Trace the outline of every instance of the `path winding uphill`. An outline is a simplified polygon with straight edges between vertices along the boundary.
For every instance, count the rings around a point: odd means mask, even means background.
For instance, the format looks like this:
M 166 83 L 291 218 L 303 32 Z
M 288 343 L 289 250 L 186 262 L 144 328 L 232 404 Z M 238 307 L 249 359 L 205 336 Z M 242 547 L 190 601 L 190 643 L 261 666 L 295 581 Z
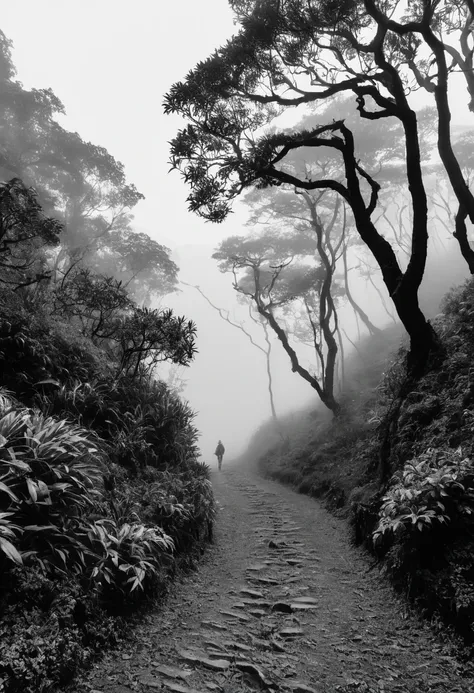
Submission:
M 281 486 L 235 468 L 214 476 L 213 481 L 220 506 L 215 545 L 208 551 L 198 571 L 177 588 L 161 612 L 150 614 L 131 640 L 122 649 L 108 654 L 85 679 L 68 690 L 78 692 L 124 693 L 160 690 L 181 693 L 232 693 L 259 690 L 305 693 L 359 692 L 450 693 L 474 691 L 474 675 L 449 656 L 428 625 L 412 617 L 375 572 L 369 572 L 365 558 L 349 544 L 344 524 L 324 511 L 316 502 Z

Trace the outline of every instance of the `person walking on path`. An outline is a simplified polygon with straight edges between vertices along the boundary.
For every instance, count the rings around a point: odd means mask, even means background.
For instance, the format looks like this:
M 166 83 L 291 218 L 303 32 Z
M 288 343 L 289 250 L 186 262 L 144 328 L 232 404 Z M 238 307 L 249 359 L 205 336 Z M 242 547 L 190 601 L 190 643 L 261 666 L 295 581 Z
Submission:
M 218 462 L 218 469 L 221 470 L 222 464 L 223 456 L 225 452 L 225 448 L 221 440 L 219 440 L 214 454 L 217 456 Z

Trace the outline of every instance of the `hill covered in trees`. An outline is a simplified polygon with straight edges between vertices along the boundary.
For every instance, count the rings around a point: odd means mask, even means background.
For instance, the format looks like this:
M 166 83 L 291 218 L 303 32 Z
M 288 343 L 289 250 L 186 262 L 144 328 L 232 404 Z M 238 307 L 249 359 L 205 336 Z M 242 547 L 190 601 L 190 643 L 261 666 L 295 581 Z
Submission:
M 152 309 L 151 301 L 176 289 L 178 270 L 165 247 L 133 228 L 132 210 L 142 195 L 127 181 L 122 167 L 106 150 L 61 127 L 56 118 L 64 108 L 52 90 L 26 90 L 15 78 L 8 39 L 0 35 L 0 270 L 0 691 L 38 691 L 69 681 L 79 665 L 88 664 L 95 653 L 119 639 L 128 619 L 148 601 L 162 597 L 176 572 L 190 565 L 212 533 L 214 502 L 206 465 L 200 463 L 192 410 L 169 385 L 159 379 L 161 362 L 189 365 L 196 351 L 196 326 L 168 309 Z

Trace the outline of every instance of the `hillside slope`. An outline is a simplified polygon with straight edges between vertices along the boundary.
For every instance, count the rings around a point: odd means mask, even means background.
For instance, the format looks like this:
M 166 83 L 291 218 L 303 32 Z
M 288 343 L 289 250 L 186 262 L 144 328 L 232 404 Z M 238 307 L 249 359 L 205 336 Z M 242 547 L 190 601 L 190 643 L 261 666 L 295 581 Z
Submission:
M 392 328 L 379 343 L 367 338 L 358 348 L 362 356 L 358 369 L 352 364 L 343 399 L 346 415 L 334 422 L 318 407 L 282 422 L 283 436 L 268 423 L 254 436 L 247 454 L 257 456 L 260 470 L 265 474 L 295 486 L 299 491 L 323 499 L 329 508 L 345 516 L 351 524 L 355 541 L 363 544 L 375 554 L 398 588 L 414 599 L 427 614 L 440 614 L 445 622 L 453 623 L 468 641 L 473 641 L 474 615 L 474 546 L 473 542 L 474 484 L 474 382 L 472 376 L 474 345 L 474 282 L 471 280 L 445 297 L 441 312 L 433 322 L 441 342 L 441 356 L 424 377 L 415 384 L 406 383 L 403 348 L 395 349 L 401 335 Z
M 162 599 L 175 575 L 195 560 L 212 533 L 214 502 L 207 467 L 198 461 L 197 435 L 190 406 L 142 366 L 128 374 L 120 372 L 117 355 L 104 340 L 94 342 L 77 321 L 55 315 L 49 293 L 0 291 L 0 635 L 0 693 L 35 693 L 69 681 L 80 666 L 90 663 L 95 653 L 116 642 L 146 605 Z

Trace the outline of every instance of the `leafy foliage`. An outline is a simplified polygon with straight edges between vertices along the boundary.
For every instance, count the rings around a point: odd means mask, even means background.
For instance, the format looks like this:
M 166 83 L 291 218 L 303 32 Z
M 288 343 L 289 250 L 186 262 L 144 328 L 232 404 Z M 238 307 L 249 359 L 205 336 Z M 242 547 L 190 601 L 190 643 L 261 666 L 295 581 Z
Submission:
M 120 628 L 120 622 L 108 622 L 106 612 L 118 615 L 123 608 L 162 593 L 175 569 L 192 550 L 194 545 L 209 538 L 214 514 L 214 504 L 207 468 L 196 462 L 195 430 L 191 427 L 171 458 L 172 434 L 165 445 L 162 460 L 152 453 L 152 444 L 147 444 L 146 454 L 136 447 L 129 447 L 125 464 L 135 469 L 131 478 L 125 468 L 108 460 L 106 452 L 113 458 L 113 446 L 75 424 L 23 408 L 2 391 L 0 401 L 0 574 L 4 589 L 2 607 L 4 615 L 0 633 L 13 622 L 16 638 L 5 637 L 0 662 L 0 677 L 6 675 L 6 692 L 19 686 L 30 693 L 50 684 L 67 681 L 80 663 L 87 661 L 93 650 L 111 641 Z M 50 596 L 44 603 L 29 603 L 31 592 L 37 583 L 47 585 Z M 156 409 L 147 413 L 150 421 L 161 415 L 156 401 L 157 389 L 148 394 Z M 16 569 L 29 576 L 20 590 L 14 577 Z M 147 466 L 147 461 L 163 465 L 166 459 L 171 471 L 159 471 Z M 82 399 L 75 395 L 70 413 L 81 411 Z M 44 669 L 40 671 L 36 658 L 31 658 L 31 647 L 36 647 Z M 136 383 L 130 390 L 139 399 L 141 390 Z M 22 634 L 27 626 L 30 635 L 27 641 Z M 117 397 L 117 405 L 123 404 L 123 393 Z M 25 621 L 21 613 L 22 605 L 28 616 Z M 189 414 L 183 409 L 183 425 Z
M 141 523 L 117 525 L 113 519 L 107 519 L 84 525 L 88 542 L 94 552 L 99 558 L 91 572 L 91 578 L 99 584 L 103 597 L 117 599 L 117 592 L 120 596 L 120 600 L 127 599 L 136 591 L 151 592 L 150 584 L 159 574 L 165 565 L 170 565 L 171 559 L 170 555 L 174 548 L 173 540 L 157 527 L 146 527 Z
M 111 277 L 96 275 L 90 270 L 83 267 L 75 267 L 54 287 L 53 298 L 53 311 L 58 314 L 72 321 L 77 318 L 84 334 L 97 340 L 111 338 L 118 329 L 120 315 L 131 308 L 133 304 L 121 282 Z
M 26 89 L 15 77 L 15 70 L 11 57 L 11 44 L 2 32 L 0 38 L 1 65 L 0 76 L 1 107 L 0 112 L 0 180 L 8 179 L 23 180 L 27 188 L 33 185 L 37 193 L 39 202 L 48 216 L 52 216 L 62 222 L 61 246 L 54 256 L 55 270 L 66 271 L 81 258 L 99 274 L 111 276 L 118 282 L 128 283 L 130 294 L 140 303 L 165 294 L 176 288 L 177 267 L 170 258 L 170 251 L 143 233 L 134 233 L 132 210 L 144 198 L 135 186 L 127 181 L 123 164 L 115 159 L 105 148 L 82 139 L 79 134 L 66 131 L 56 118 L 66 112 L 64 106 L 51 89 Z
M 192 321 L 186 322 L 185 317 L 175 317 L 172 310 L 161 311 L 144 308 L 136 308 L 131 315 L 125 318 L 116 337 L 119 347 L 119 372 L 132 377 L 136 377 L 143 372 L 152 373 L 158 363 L 165 360 L 182 365 L 188 365 L 196 352 L 195 343 L 196 327 Z
M 45 216 L 37 199 L 37 193 L 31 188 L 27 188 L 20 179 L 15 178 L 0 185 L 0 282 L 16 289 L 22 286 L 27 286 L 49 278 L 52 274 L 48 269 L 44 249 L 49 246 L 58 245 L 60 233 L 63 229 L 59 221 Z
M 376 262 L 397 313 L 411 340 L 407 361 L 412 377 L 420 377 L 438 346 L 436 336 L 419 307 L 418 294 L 426 264 L 429 232 L 427 182 L 420 143 L 434 121 L 437 126 L 438 152 L 459 203 L 455 232 L 463 255 L 474 272 L 474 255 L 467 239 L 465 216 L 474 220 L 474 199 L 451 143 L 448 83 L 455 66 L 471 75 L 472 49 L 466 37 L 471 36 L 468 2 L 459 2 L 451 13 L 451 3 L 427 4 L 421 12 L 419 3 L 411 3 L 399 17 L 397 2 L 340 2 L 257 0 L 232 3 L 239 29 L 234 36 L 171 88 L 165 99 L 165 113 L 182 115 L 187 122 L 171 143 L 171 166 L 180 172 L 189 189 L 189 209 L 214 222 L 222 222 L 231 211 L 233 201 L 245 191 L 287 185 L 299 191 L 335 194 L 348 207 L 359 238 Z M 347 95 L 354 102 L 359 119 L 367 122 L 360 130 L 366 139 L 368 123 L 382 122 L 393 134 L 392 124 L 396 122 L 403 132 L 404 151 L 389 146 L 378 160 L 370 146 L 368 159 L 359 158 L 358 131 L 340 115 L 329 117 L 336 96 Z M 382 188 L 399 178 L 407 192 L 406 237 L 394 226 L 394 242 L 386 238 L 387 206 L 381 203 Z M 429 126 L 424 125 L 422 115 L 413 110 L 409 96 L 414 84 L 435 94 L 436 110 Z M 278 117 L 292 107 L 308 104 L 321 105 L 318 122 L 303 120 L 294 127 L 284 128 Z M 320 152 L 330 151 L 339 164 L 321 171 L 312 165 L 295 167 L 294 158 L 312 163 Z M 440 36 L 446 31 L 457 45 L 445 44 Z M 474 83 L 469 76 L 465 79 L 471 96 Z M 401 246 L 409 255 L 407 263 L 400 253 Z M 386 168 L 386 155 L 395 160 Z M 447 53 L 454 58 L 448 66 Z
M 98 272 L 112 276 L 126 285 L 128 291 L 139 305 L 148 305 L 153 296 L 161 296 L 175 290 L 177 286 L 177 267 L 170 257 L 170 250 L 143 233 L 133 232 L 129 229 L 125 229 L 111 232 L 99 240 L 95 256 L 89 259 Z
M 211 536 L 215 504 L 206 471 L 198 462 L 197 434 L 191 408 L 154 375 L 161 360 L 188 365 L 195 354 L 195 325 L 169 311 L 137 307 L 132 298 L 145 303 L 176 289 L 177 269 L 167 248 L 132 228 L 131 210 L 144 197 L 126 179 L 123 165 L 105 150 L 64 129 L 56 119 L 65 109 L 51 90 L 27 90 L 15 78 L 10 43 L 0 31 L 0 179 L 10 181 L 0 185 L 0 374 L 0 641 L 0 691 L 34 693 L 67 683 L 80 665 L 88 663 L 94 653 L 117 641 L 127 620 L 144 601 L 162 596 L 178 568 L 186 566 Z
M 388 492 L 382 499 L 379 522 L 373 533 L 374 546 L 399 540 L 408 542 L 417 533 L 429 531 L 436 532 L 438 525 L 443 525 L 471 515 L 474 511 L 474 468 L 471 461 L 463 455 L 461 449 L 454 450 L 437 450 L 429 449 L 419 457 L 406 463 L 400 474 L 395 477 Z

